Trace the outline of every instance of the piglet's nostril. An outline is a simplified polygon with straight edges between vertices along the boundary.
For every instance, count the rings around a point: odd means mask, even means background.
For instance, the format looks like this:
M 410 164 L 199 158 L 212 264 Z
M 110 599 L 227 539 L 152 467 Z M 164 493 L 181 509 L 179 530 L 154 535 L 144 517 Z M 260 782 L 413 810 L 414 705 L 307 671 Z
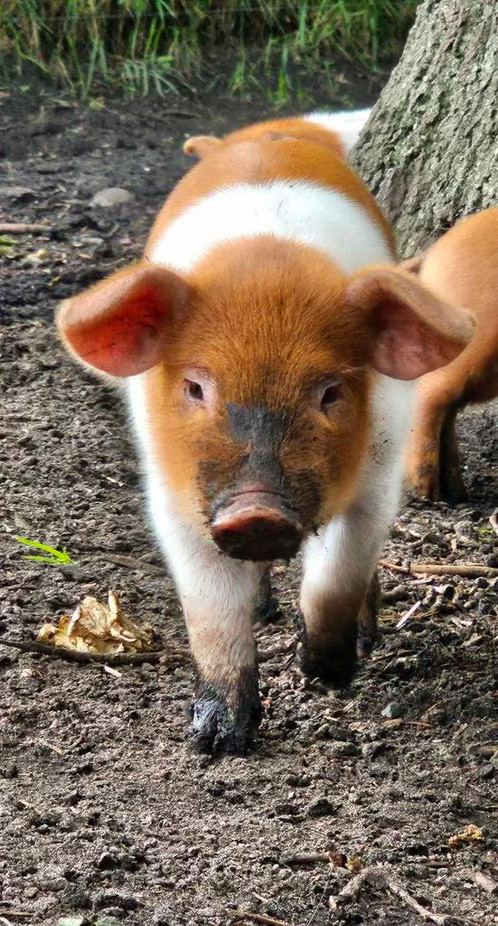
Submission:
M 269 493 L 251 491 L 243 492 L 231 498 L 216 514 L 211 524 L 211 531 L 213 538 L 221 550 L 234 558 L 258 561 L 266 561 L 276 559 L 289 559 L 297 553 L 303 537 L 303 528 L 296 516 L 282 503 L 282 499 Z

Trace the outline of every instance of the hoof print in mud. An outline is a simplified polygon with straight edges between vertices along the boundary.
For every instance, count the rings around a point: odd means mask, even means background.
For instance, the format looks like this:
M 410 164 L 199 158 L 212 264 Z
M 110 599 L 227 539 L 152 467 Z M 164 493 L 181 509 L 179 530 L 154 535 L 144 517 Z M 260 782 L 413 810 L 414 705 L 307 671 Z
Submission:
M 235 707 L 230 707 L 221 689 L 207 683 L 200 683 L 197 695 L 192 708 L 192 722 L 190 730 L 194 748 L 200 752 L 215 755 L 225 754 L 244 755 L 252 748 L 255 734 L 260 723 L 262 714 L 256 678 L 252 685 L 241 684 L 240 688 L 245 690 L 245 696 L 237 698 Z
M 357 668 L 357 629 L 355 625 L 340 638 L 336 638 L 332 641 L 320 639 L 313 639 L 303 632 L 297 651 L 297 661 L 302 672 L 310 677 L 317 677 L 333 687 L 342 688 L 347 686 L 352 680 Z

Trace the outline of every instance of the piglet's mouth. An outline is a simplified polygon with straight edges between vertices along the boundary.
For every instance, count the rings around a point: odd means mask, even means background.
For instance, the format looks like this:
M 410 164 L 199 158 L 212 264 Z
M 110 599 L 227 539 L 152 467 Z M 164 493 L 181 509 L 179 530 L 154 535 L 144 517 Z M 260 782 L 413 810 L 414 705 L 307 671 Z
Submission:
M 215 542 L 222 551 L 233 558 L 254 561 L 269 561 L 275 559 L 290 559 L 298 552 L 303 536 L 303 527 L 295 512 L 287 505 L 283 496 L 257 484 L 242 488 L 217 507 L 210 525 L 211 533 Z

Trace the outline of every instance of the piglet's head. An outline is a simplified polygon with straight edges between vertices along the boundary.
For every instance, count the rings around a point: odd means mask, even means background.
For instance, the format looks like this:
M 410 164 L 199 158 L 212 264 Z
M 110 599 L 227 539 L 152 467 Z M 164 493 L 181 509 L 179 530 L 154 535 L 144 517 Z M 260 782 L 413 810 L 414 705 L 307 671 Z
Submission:
M 422 287 L 415 278 L 392 267 L 372 267 L 345 278 L 331 262 L 310 249 L 263 237 L 219 246 L 185 278 L 143 260 L 62 304 L 57 316 L 60 330 L 71 351 L 92 367 L 119 378 L 145 374 L 146 413 L 155 452 L 171 490 L 175 491 L 187 517 L 199 522 L 222 552 L 239 559 L 262 560 L 292 557 L 306 533 L 344 508 L 352 497 L 370 440 L 370 394 L 377 372 L 398 379 L 413 379 L 451 361 L 463 348 L 472 334 L 468 314 L 445 305 Z

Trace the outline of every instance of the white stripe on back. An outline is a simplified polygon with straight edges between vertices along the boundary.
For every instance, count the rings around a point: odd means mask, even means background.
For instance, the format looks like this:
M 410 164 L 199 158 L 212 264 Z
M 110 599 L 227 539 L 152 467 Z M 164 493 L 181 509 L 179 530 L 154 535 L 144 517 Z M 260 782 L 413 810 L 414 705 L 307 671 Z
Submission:
M 356 142 L 371 112 L 371 108 L 364 109 L 351 111 L 330 113 L 331 112 L 313 112 L 303 117 L 305 121 L 313 122 L 324 128 L 335 132 L 340 138 L 343 143 L 347 154 Z
M 230 240 L 265 235 L 270 235 L 317 249 L 336 263 L 344 273 L 350 273 L 369 262 L 392 263 L 394 259 L 384 232 L 366 210 L 343 193 L 306 181 L 283 180 L 262 185 L 240 184 L 211 193 L 194 203 L 168 225 L 161 239 L 157 241 L 149 257 L 155 263 L 167 266 L 180 272 L 188 272 L 215 247 Z

